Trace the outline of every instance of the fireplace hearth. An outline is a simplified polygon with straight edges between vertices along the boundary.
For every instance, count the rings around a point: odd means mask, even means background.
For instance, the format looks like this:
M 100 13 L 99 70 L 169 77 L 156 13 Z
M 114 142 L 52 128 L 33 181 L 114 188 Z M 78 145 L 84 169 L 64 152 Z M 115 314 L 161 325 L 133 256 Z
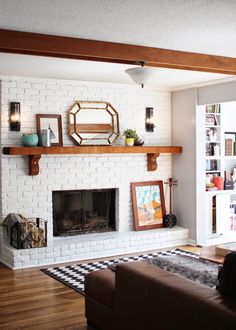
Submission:
M 55 191 L 52 193 L 53 207 L 53 236 L 69 236 L 82 234 L 104 232 L 116 230 L 115 222 L 115 195 L 116 189 L 94 189 L 92 190 L 81 190 L 59 191 Z

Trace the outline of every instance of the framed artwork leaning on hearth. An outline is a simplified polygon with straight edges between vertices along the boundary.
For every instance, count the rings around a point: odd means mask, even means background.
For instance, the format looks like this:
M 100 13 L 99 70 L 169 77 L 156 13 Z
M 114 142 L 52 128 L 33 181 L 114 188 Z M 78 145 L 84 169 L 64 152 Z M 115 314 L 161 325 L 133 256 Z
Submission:
M 145 230 L 159 228 L 163 228 L 163 218 L 165 214 L 165 207 L 163 187 L 163 181 L 150 181 L 146 182 L 137 182 L 131 183 L 131 189 L 133 209 L 134 222 L 134 226 L 135 230 Z

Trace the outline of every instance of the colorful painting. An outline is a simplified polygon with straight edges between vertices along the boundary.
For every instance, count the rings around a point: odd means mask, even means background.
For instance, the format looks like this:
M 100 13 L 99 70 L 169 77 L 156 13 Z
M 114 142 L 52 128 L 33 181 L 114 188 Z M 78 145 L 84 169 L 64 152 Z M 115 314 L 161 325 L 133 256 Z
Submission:
M 165 210 L 163 188 L 163 181 L 155 181 L 153 182 L 149 182 L 131 183 L 133 205 L 134 221 L 135 230 L 151 229 L 163 227 L 163 218 L 165 214 Z

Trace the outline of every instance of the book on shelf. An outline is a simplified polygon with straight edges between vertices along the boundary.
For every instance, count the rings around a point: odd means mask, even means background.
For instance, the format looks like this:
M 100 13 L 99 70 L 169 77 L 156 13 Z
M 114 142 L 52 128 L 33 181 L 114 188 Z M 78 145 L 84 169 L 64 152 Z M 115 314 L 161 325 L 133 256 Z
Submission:
M 219 121 L 217 116 L 215 114 L 214 118 L 215 116 L 215 125 L 218 126 L 219 126 Z
M 207 156 L 212 156 L 213 155 L 212 150 L 212 149 L 211 145 L 206 145 L 205 154 Z
M 211 126 L 219 126 L 219 119 L 218 119 L 216 114 L 211 114 L 207 113 L 206 116 L 206 125 Z
M 206 113 L 219 113 L 217 114 L 221 113 L 221 105 L 219 104 L 213 104 L 211 105 L 207 105 L 206 108 Z
M 219 171 L 217 167 L 217 160 L 206 160 L 206 169 L 204 170 L 208 171 L 212 171 L 219 172 Z
M 216 124 L 216 120 L 214 115 L 208 114 L 207 113 L 206 120 L 206 125 L 215 126 Z

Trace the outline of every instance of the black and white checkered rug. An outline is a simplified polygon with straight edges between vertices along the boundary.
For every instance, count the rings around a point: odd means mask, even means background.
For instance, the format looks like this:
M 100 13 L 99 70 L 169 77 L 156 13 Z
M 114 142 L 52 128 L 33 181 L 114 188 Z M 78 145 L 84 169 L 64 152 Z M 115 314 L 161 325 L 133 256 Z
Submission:
M 179 255 L 191 256 L 197 258 L 199 257 L 191 252 L 187 252 L 179 249 L 164 251 L 153 253 L 134 256 L 124 257 L 123 258 L 107 260 L 95 262 L 84 263 L 76 265 L 76 264 L 65 266 L 49 268 L 41 269 L 43 272 L 68 286 L 82 294 L 84 294 L 84 276 L 88 273 L 96 270 L 105 269 L 111 266 L 119 263 L 140 261 L 157 257 Z

